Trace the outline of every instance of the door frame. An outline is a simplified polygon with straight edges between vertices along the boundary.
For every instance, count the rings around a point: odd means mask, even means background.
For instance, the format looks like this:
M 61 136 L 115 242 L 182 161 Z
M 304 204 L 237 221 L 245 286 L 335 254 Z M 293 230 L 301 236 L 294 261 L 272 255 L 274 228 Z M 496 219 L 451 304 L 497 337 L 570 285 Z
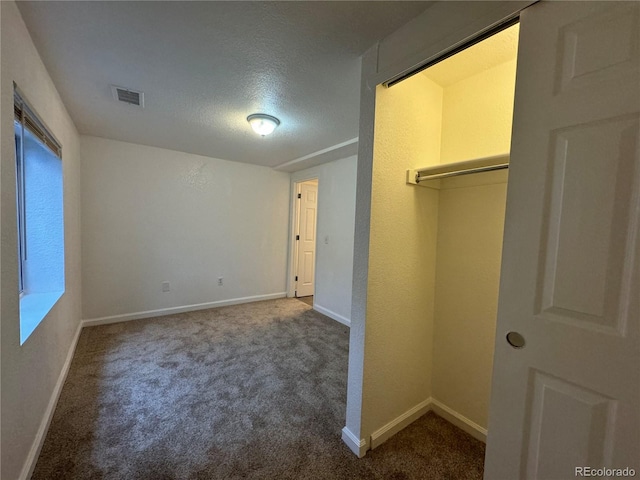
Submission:
M 310 174 L 307 176 L 301 177 L 291 181 L 290 194 L 290 211 L 289 234 L 289 246 L 287 276 L 287 297 L 295 297 L 296 285 L 295 277 L 297 268 L 297 254 L 298 246 L 296 242 L 297 228 L 299 220 L 299 205 L 297 195 L 300 184 L 315 180 L 318 185 L 318 195 L 316 215 L 316 252 L 314 260 L 314 294 L 315 296 L 316 281 L 318 241 L 319 206 L 320 198 L 320 180 L 318 174 Z

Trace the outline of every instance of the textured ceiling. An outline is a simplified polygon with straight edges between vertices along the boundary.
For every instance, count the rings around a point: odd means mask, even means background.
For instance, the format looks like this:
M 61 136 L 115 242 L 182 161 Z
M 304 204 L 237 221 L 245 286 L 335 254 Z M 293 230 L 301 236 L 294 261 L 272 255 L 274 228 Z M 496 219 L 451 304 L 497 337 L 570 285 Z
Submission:
M 479 43 L 470 47 L 451 57 L 429 68 L 422 73 L 440 86 L 446 87 L 466 78 L 503 63 L 517 58 L 517 52 L 519 28 L 519 24 L 516 24 Z
M 357 137 L 359 113 L 359 56 L 379 39 L 383 38 L 426 9 L 431 2 L 371 1 L 339 2 L 249 2 L 131 1 L 21 2 L 19 7 L 36 45 L 80 133 L 237 161 L 273 166 L 306 156 Z M 281 125 L 272 136 L 262 138 L 254 134 L 246 121 L 246 116 L 258 111 L 279 117 Z M 111 84 L 142 91 L 145 95 L 145 109 L 114 102 L 110 88 Z

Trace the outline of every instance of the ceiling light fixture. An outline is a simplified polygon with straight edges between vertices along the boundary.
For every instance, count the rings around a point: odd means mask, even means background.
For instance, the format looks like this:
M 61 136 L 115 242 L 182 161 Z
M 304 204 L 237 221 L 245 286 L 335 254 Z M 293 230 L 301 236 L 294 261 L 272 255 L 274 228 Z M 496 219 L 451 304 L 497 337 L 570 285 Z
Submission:
M 255 132 L 261 136 L 265 136 L 271 134 L 280 123 L 279 119 L 275 117 L 269 115 L 263 114 L 252 114 L 247 117 L 247 120 Z

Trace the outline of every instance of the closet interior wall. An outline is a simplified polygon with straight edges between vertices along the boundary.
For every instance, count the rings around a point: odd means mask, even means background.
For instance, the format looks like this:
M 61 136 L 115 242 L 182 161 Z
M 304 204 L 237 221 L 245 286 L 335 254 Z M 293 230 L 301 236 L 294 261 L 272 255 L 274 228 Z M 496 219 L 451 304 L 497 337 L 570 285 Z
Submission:
M 495 335 L 508 171 L 502 170 L 440 180 L 434 313 L 433 364 L 432 384 L 433 398 L 468 420 L 485 434 L 487 428 Z M 450 84 L 443 85 L 443 101 L 440 163 L 451 163 L 509 153 L 515 84 L 516 59 L 513 58 Z M 515 34 L 516 26 L 503 35 Z M 439 68 L 448 69 L 446 60 Z M 450 61 L 463 61 L 453 57 Z
M 368 295 L 367 315 L 384 317 L 398 326 L 392 339 L 387 332 L 378 341 L 395 347 L 394 369 L 390 369 L 388 357 L 383 368 L 364 371 L 389 386 L 398 383 L 398 389 L 388 389 L 390 395 L 402 396 L 406 409 L 431 400 L 447 409 L 482 436 L 486 433 L 492 368 L 508 170 L 473 174 L 431 182 L 432 188 L 404 184 L 406 170 L 509 153 L 515 82 L 516 52 L 512 56 L 490 64 L 478 62 L 475 68 L 456 66 L 454 57 L 389 88 L 377 86 Z M 423 380 L 410 391 L 399 385 L 421 368 Z M 399 405 L 398 398 L 388 403 L 381 399 L 379 404 L 364 407 L 381 409 L 390 404 Z M 517 40 L 516 25 L 509 35 Z M 385 412 L 393 418 L 399 412 Z
M 362 431 L 373 432 L 383 426 L 371 420 L 397 418 L 431 397 L 433 323 L 438 205 L 438 191 L 427 188 L 412 188 L 404 184 L 405 170 L 419 167 L 426 159 L 440 158 L 440 142 L 442 90 L 425 76 L 417 75 L 411 81 L 403 82 L 391 88 L 377 86 L 372 183 L 366 330 L 368 351 L 372 352 L 364 371 L 362 415 Z

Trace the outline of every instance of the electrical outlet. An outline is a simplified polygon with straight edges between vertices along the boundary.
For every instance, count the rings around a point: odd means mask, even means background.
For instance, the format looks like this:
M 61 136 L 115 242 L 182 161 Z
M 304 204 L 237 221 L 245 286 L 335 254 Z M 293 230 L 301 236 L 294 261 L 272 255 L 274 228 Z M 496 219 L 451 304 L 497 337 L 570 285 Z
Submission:
M 218 286 L 223 286 L 223 277 L 219 277 L 218 280 Z
M 170 282 L 166 281 L 164 282 L 162 282 L 162 292 L 169 292 L 170 290 Z

